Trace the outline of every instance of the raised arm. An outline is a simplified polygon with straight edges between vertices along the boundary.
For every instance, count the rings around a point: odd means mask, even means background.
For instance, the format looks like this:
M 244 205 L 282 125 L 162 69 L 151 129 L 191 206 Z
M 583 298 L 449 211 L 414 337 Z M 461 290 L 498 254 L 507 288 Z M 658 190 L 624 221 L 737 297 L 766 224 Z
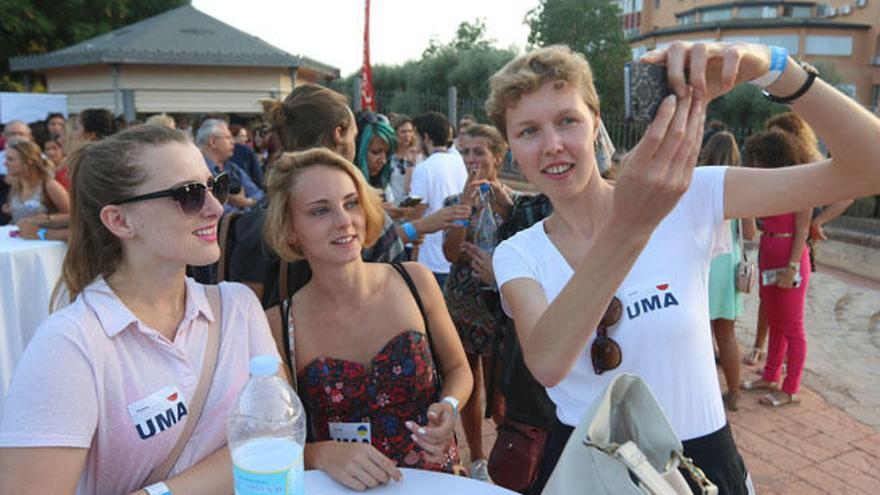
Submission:
M 817 78 L 809 89 L 791 104 L 791 109 L 806 121 L 826 143 L 832 155 L 832 159 L 805 166 L 772 169 L 732 168 L 726 176 L 725 191 L 725 217 L 739 218 L 779 214 L 880 192 L 880 164 L 876 159 L 880 154 L 880 120 L 843 93 Z M 696 91 L 704 91 L 711 97 L 723 94 L 735 85 L 765 75 L 770 67 L 770 52 L 766 46 L 741 43 L 729 44 L 715 43 L 701 44 L 675 43 L 670 48 L 646 55 L 646 61 L 666 63 L 669 67 L 669 78 L 679 95 L 684 89 L 685 67 L 689 67 L 690 81 Z M 808 74 L 795 60 L 788 58 L 781 76 L 766 89 L 770 94 L 786 98 L 795 93 L 807 82 Z

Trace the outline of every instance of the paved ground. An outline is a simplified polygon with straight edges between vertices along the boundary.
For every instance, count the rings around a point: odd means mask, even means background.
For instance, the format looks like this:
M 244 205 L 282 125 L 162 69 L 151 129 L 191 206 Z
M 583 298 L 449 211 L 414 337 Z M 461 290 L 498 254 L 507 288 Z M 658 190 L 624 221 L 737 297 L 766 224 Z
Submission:
M 867 279 L 820 266 L 811 281 L 805 318 L 807 323 L 808 353 L 800 405 L 773 410 L 758 404 L 759 392 L 743 392 L 739 403 L 740 411 L 728 414 L 736 440 L 760 494 L 880 494 L 880 281 Z M 746 313 L 738 323 L 738 334 L 743 351 L 751 347 L 755 329 L 757 295 L 751 295 L 746 302 Z M 484 422 L 484 449 L 489 453 L 495 437 L 492 422 Z M 758 367 L 743 368 L 743 379 L 755 378 Z M 459 436 L 465 461 L 470 460 L 461 430 Z

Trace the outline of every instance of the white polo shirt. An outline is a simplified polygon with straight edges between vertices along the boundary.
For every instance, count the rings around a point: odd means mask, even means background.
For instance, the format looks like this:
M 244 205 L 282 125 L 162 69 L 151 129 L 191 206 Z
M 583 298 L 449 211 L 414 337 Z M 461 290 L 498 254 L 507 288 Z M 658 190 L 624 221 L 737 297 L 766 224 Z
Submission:
M 708 275 L 711 258 L 729 249 L 730 237 L 724 219 L 724 180 L 726 167 L 700 167 L 695 170 L 691 186 L 675 207 L 660 223 L 616 293 L 624 308 L 620 321 L 608 329 L 608 335 L 619 344 L 623 360 L 617 369 L 597 375 L 592 366 L 590 350 L 595 334 L 589 340 L 566 377 L 555 386 L 546 390 L 557 407 L 557 416 L 563 424 L 577 426 L 588 408 L 602 393 L 613 377 L 620 373 L 633 373 L 643 378 L 657 398 L 682 441 L 703 436 L 721 429 L 726 422 L 714 359 L 708 307 Z M 548 237 L 542 221 L 501 243 L 493 255 L 493 267 L 499 287 L 516 278 L 530 278 L 540 283 L 550 304 L 559 295 L 574 274 L 572 268 Z
M 173 447 L 185 423 L 179 420 L 185 417 L 200 376 L 209 324 L 214 318 L 202 285 L 186 278 L 186 303 L 184 316 L 173 343 L 140 321 L 117 297 L 101 277 L 87 287 L 72 305 L 53 314 L 38 328 L 15 371 L 0 421 L 0 447 L 73 447 L 90 448 L 76 494 L 128 493 L 138 489 L 153 467 L 162 462 Z M 226 444 L 227 416 L 247 380 L 250 357 L 262 354 L 278 355 L 262 308 L 253 293 L 241 284 L 221 283 L 222 333 L 215 375 L 200 418 L 171 475 L 186 470 Z
M 421 197 L 427 205 L 425 216 L 432 214 L 443 207 L 444 200 L 449 196 L 462 192 L 467 181 L 468 174 L 464 163 L 459 152 L 446 152 L 440 151 L 432 154 L 416 166 L 411 182 L 411 195 Z M 423 243 L 419 249 L 418 261 L 430 268 L 433 273 L 449 274 L 451 264 L 446 259 L 442 249 L 443 231 L 426 235 Z

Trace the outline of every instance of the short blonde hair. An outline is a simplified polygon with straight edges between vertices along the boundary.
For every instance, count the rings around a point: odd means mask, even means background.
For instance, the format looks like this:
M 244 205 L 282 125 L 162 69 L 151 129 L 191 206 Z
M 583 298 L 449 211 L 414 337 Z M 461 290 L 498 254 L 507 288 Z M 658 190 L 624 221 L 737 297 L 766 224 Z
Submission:
M 292 227 L 291 207 L 292 193 L 298 179 L 304 170 L 314 166 L 323 166 L 341 170 L 353 180 L 358 196 L 358 201 L 365 214 L 366 228 L 364 247 L 370 247 L 377 241 L 383 231 L 384 217 L 381 200 L 373 189 L 368 186 L 360 171 L 350 162 L 338 154 L 325 148 L 314 148 L 306 151 L 283 153 L 277 160 L 267 179 L 267 194 L 269 199 L 263 234 L 267 243 L 281 259 L 288 262 L 303 259 L 304 255 L 299 246 L 290 244 L 288 234 Z
M 505 138 L 507 138 L 506 119 L 506 111 L 524 96 L 536 91 L 548 82 L 554 82 L 554 88 L 561 89 L 569 85 L 579 90 L 587 107 L 599 116 L 599 98 L 594 85 L 591 67 L 584 56 L 563 45 L 554 45 L 537 49 L 513 59 L 492 76 L 489 81 L 490 91 L 485 107 L 488 117 Z
M 157 114 L 150 117 L 146 120 L 145 124 L 156 125 L 163 125 L 167 127 L 172 129 L 176 129 L 176 124 L 174 118 L 167 114 L 161 113 L 162 114 Z

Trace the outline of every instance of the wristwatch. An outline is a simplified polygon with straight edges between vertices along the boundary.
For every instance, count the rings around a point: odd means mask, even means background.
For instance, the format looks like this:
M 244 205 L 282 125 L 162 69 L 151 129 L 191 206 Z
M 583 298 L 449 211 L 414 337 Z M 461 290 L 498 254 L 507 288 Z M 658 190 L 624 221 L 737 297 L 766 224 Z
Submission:
M 790 268 L 794 270 L 795 272 L 799 272 L 801 264 L 800 262 L 789 262 L 788 264 L 788 268 Z
M 781 97 L 770 94 L 765 88 L 762 92 L 764 96 L 771 101 L 780 104 L 790 104 L 805 94 L 812 86 L 816 78 L 820 75 L 818 70 L 812 65 L 804 61 L 800 61 L 799 64 L 807 74 L 807 78 L 799 89 L 794 93 L 785 97 Z
M 460 400 L 452 396 L 447 396 L 442 399 L 443 402 L 446 402 L 452 406 L 454 416 L 457 416 L 459 408 Z

